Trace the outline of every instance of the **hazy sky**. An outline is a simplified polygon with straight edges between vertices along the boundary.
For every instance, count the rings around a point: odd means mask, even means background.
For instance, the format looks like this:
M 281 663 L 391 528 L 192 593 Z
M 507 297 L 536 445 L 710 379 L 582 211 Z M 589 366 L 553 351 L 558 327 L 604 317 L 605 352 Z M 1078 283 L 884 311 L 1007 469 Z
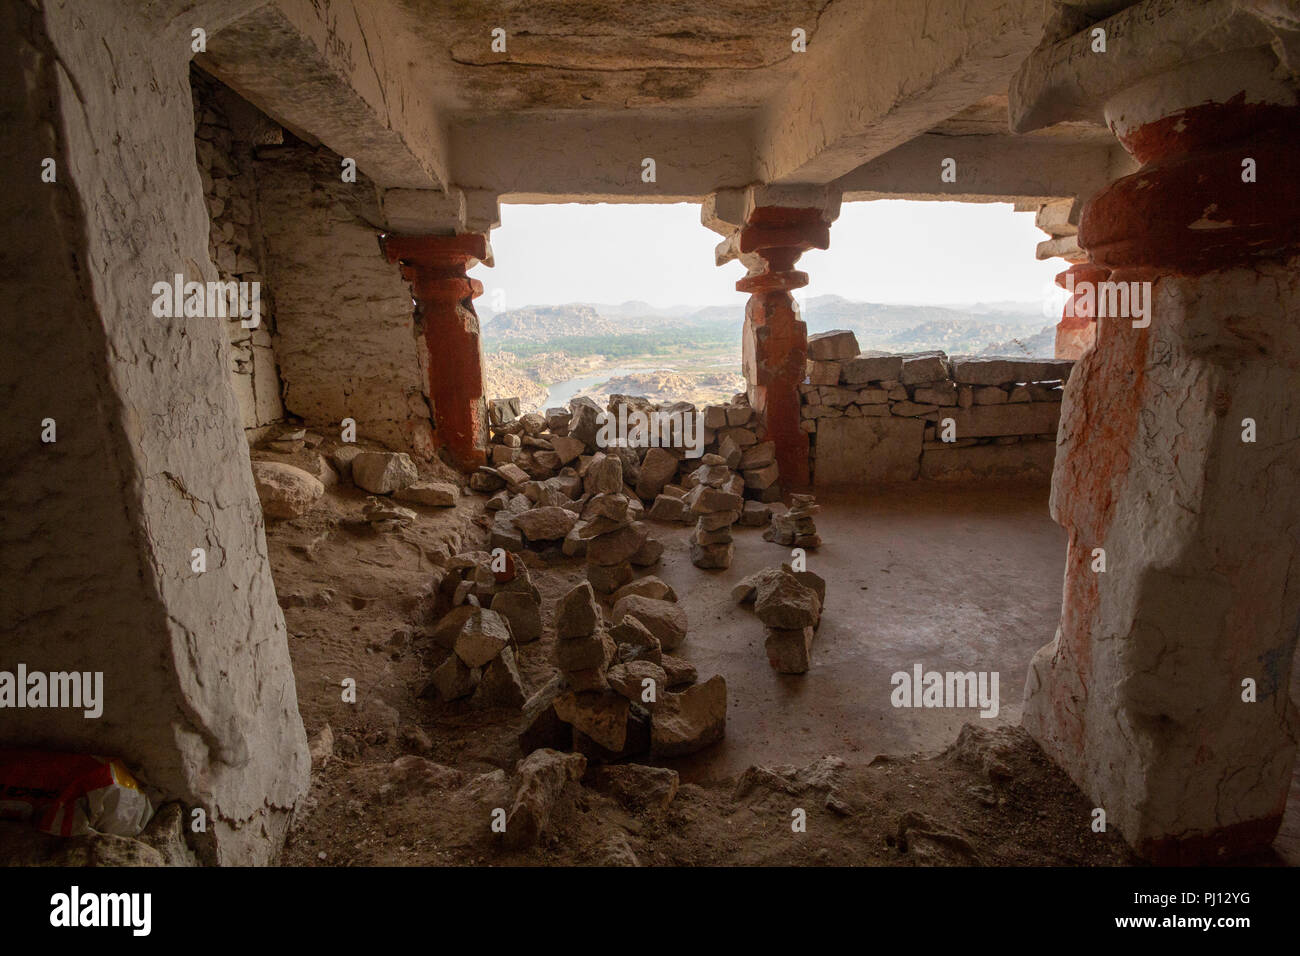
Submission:
M 745 270 L 736 262 L 714 267 L 713 250 L 720 238 L 700 224 L 697 204 L 567 204 L 563 205 L 502 205 L 500 227 L 491 234 L 496 267 L 477 266 L 471 273 L 485 284 L 482 305 L 494 312 L 531 305 L 577 302 L 615 303 L 638 299 L 658 306 L 739 304 L 746 300 L 733 286 Z M 1033 248 L 1047 236 L 1035 227 L 1033 213 L 1016 213 L 1010 204 L 892 201 L 846 203 L 831 230 L 830 250 L 805 253 L 797 267 L 809 273 L 811 282 L 799 297 L 834 294 L 853 300 L 913 304 L 967 304 L 979 301 L 1042 301 L 1051 289 L 1054 275 L 1069 265 L 1062 260 L 1036 261 Z

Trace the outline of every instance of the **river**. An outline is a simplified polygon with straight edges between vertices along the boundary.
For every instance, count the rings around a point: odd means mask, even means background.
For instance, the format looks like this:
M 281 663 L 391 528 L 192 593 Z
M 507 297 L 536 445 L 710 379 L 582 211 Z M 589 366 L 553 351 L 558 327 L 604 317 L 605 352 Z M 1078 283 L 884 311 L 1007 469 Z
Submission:
M 664 367 L 660 366 L 640 366 L 638 367 L 619 367 L 607 369 L 577 377 L 550 386 L 546 397 L 542 405 L 542 410 L 553 407 L 567 407 L 570 400 L 581 391 L 605 383 L 611 379 L 636 372 L 654 371 Z

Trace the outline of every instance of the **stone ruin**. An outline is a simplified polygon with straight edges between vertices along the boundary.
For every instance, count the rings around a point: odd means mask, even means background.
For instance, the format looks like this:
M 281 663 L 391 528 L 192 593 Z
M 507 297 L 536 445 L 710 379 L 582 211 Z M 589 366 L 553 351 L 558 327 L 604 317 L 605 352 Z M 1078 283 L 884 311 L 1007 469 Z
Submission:
M 541 746 L 580 752 L 590 760 L 605 762 L 624 760 L 646 754 L 661 757 L 681 756 L 701 750 L 723 738 L 726 724 L 726 683 L 720 674 L 698 684 L 694 666 L 666 652 L 678 649 L 687 636 L 687 621 L 673 590 L 651 576 L 629 584 L 618 592 L 607 620 L 588 581 L 577 585 L 561 597 L 555 609 L 555 661 L 561 673 L 527 702 L 521 745 L 525 751 Z
M 861 351 L 852 331 L 831 331 L 809 337 L 807 371 L 800 393 L 800 429 L 810 436 L 812 480 L 820 487 L 925 479 L 1048 478 L 1052 472 L 1063 389 L 1074 363 L 1064 359 L 1023 359 L 992 357 L 949 357 L 941 351 L 901 354 Z
M 489 403 L 492 425 L 491 464 L 482 465 L 470 476 L 470 488 L 492 495 L 492 546 L 515 551 L 527 546 L 559 546 L 566 556 L 586 556 L 588 577 L 598 594 L 610 594 L 632 579 L 634 568 L 650 568 L 659 561 L 664 546 L 652 537 L 643 520 L 696 524 L 691 540 L 692 561 L 700 568 L 729 568 L 733 555 L 731 527 L 737 523 L 757 527 L 767 524 L 781 489 L 772 441 L 759 441 L 762 424 L 744 397 L 698 410 L 687 402 L 658 406 L 643 399 L 614 395 L 605 410 L 583 396 L 571 401 L 569 410 L 554 408 L 517 417 L 518 398 L 496 399 Z M 621 442 L 604 448 L 599 438 L 603 421 L 629 409 L 679 417 L 687 434 L 698 428 L 701 455 L 691 458 L 683 447 Z
M 746 394 L 788 486 L 1051 472 L 1053 518 L 1069 533 L 1060 625 L 1030 665 L 1023 726 L 1146 860 L 1204 862 L 1267 847 L 1279 831 L 1296 760 L 1296 718 L 1289 691 L 1300 597 L 1296 324 L 1299 203 L 1290 171 L 1300 147 L 1294 55 L 1300 24 L 1294 0 L 972 2 L 931 24 L 849 0 L 828 2 L 808 55 L 789 56 L 789 19 L 777 5 L 684 5 L 660 25 L 649 5 L 628 5 L 613 29 L 632 53 L 584 53 L 582 24 L 532 23 L 535 44 L 484 65 L 451 53 L 484 37 L 473 4 L 450 4 L 435 29 L 389 4 L 317 4 L 34 0 L 3 7 L 1 92 L 13 168 L 59 174 L 4 194 L 6 289 L 13 314 L 34 317 L 42 335 L 10 322 L 4 386 L 14 427 L 4 432 L 2 545 L 5 631 L 13 658 L 110 674 L 133 687 L 130 712 L 90 724 L 70 713 L 17 710 L 6 714 L 5 742 L 59 741 L 88 753 L 128 753 L 157 796 L 210 810 L 210 828 L 193 842 L 205 862 L 270 862 L 312 781 L 287 634 L 268 560 L 263 522 L 309 513 L 329 477 L 310 456 L 278 462 L 258 442 L 282 428 L 290 445 L 354 419 L 363 438 L 424 463 L 485 464 L 490 445 L 472 265 L 489 263 L 501 197 L 527 202 L 692 201 L 721 240 L 713 261 L 743 264 Z M 841 204 L 885 197 L 1016 203 L 1050 235 L 1036 254 L 1070 261 L 1055 363 L 858 354 L 854 343 L 810 343 L 791 294 L 810 280 L 794 266 L 809 249 L 828 250 Z M 265 281 L 264 324 L 249 329 L 225 316 L 153 315 L 153 286 L 183 272 L 187 281 Z M 569 502 L 583 495 L 550 448 L 491 463 L 523 485 L 565 480 Z M 631 454 L 674 471 L 652 495 L 620 450 L 623 477 L 647 511 L 689 492 L 681 463 Z M 1091 288 L 1134 280 L 1151 286 L 1146 320 L 1104 311 Z M 373 523 L 396 531 L 406 518 L 396 491 L 371 491 Z M 201 543 L 220 543 L 221 559 L 196 583 L 186 558 Z M 627 174 L 629 155 L 657 159 L 658 182 Z M 1117 558 L 1104 576 L 1090 569 L 1097 548 Z M 195 21 L 211 29 L 202 55 L 190 43 Z M 491 533 L 522 544 L 524 532 L 503 520 Z M 636 52 L 650 31 L 663 40 L 651 59 Z M 683 83 L 657 82 L 666 55 Z M 1110 55 L 1093 55 L 1097 30 L 1113 41 Z M 1242 707 L 1244 679 L 1258 683 L 1258 700 Z M 496 470 L 475 484 L 510 485 Z M 862 57 L 863 42 L 895 55 Z

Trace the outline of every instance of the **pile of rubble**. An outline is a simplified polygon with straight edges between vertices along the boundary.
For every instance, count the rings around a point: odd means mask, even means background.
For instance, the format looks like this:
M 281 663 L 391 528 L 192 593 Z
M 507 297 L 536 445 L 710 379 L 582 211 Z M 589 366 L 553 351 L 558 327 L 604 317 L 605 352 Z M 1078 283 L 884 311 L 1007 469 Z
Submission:
M 772 517 L 769 503 L 780 498 L 774 443 L 758 441 L 761 424 L 744 396 L 699 411 L 687 402 L 658 406 L 643 399 L 614 395 L 604 411 L 587 397 L 574 398 L 569 408 L 519 415 L 517 398 L 490 402 L 493 435 L 489 463 L 471 475 L 470 488 L 492 495 L 487 507 L 493 512 L 491 546 L 510 549 L 559 547 L 566 556 L 586 556 L 589 578 L 597 592 L 608 595 L 632 579 L 633 567 L 651 567 L 659 561 L 663 546 L 651 537 L 640 519 L 697 524 L 692 539 L 692 559 L 701 568 L 728 568 L 734 555 L 730 528 L 737 523 L 761 528 Z M 630 413 L 670 417 L 680 424 L 679 436 L 697 436 L 699 457 L 688 457 L 688 449 L 626 440 L 602 445 L 602 416 L 625 417 Z
M 604 619 L 590 583 L 582 582 L 561 597 L 555 609 L 556 661 L 561 673 L 527 702 L 521 744 L 525 754 L 540 747 L 582 752 L 590 761 L 615 761 L 646 753 L 666 757 L 695 753 L 722 738 L 726 729 L 726 685 L 721 675 L 698 684 L 695 670 L 689 663 L 664 652 L 676 649 L 686 638 L 687 620 L 671 588 L 652 575 L 626 586 L 617 593 L 609 623 Z
M 527 568 L 507 552 L 493 556 L 484 550 L 457 555 L 450 560 L 438 590 L 438 608 L 450 606 L 432 632 L 434 644 L 451 652 L 433 672 L 429 690 L 446 702 L 472 696 L 476 705 L 522 709 L 526 697 L 515 659 L 516 646 L 536 640 L 542 635 L 541 594 L 531 582 Z
M 793 571 L 789 564 L 777 568 L 764 569 L 745 578 L 732 589 L 732 598 L 741 604 L 752 603 L 756 614 L 766 627 L 765 647 L 770 664 L 777 672 L 785 674 L 803 674 L 811 667 L 811 648 L 820 622 L 825 599 L 825 580 L 810 571 Z
M 821 511 L 812 494 L 791 494 L 791 506 L 786 511 L 772 514 L 770 526 L 764 531 L 763 536 L 765 540 L 789 547 L 797 547 L 807 549 L 816 549 L 822 542 L 812 517 Z
M 416 511 L 394 504 L 393 500 L 428 507 L 454 507 L 459 496 L 459 487 L 451 481 L 423 479 L 410 455 L 335 440 L 301 427 L 285 426 L 277 428 L 251 450 L 253 476 L 263 511 L 268 518 L 287 519 L 305 514 L 317 505 L 327 489 L 348 481 L 370 494 L 362 515 L 378 530 L 391 530 L 416 520 Z

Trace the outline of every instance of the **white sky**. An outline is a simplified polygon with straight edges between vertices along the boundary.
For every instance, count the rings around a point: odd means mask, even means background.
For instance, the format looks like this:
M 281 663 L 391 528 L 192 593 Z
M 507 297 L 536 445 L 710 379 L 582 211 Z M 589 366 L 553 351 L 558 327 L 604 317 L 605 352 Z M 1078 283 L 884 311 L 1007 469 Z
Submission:
M 713 250 L 720 237 L 700 225 L 698 204 L 559 204 L 501 206 L 501 226 L 491 234 L 496 267 L 477 266 L 471 273 L 485 284 L 481 304 L 494 312 L 534 305 L 576 302 L 607 303 L 641 300 L 657 306 L 743 304 L 746 297 L 733 290 L 744 269 L 735 261 L 720 268 L 713 265 Z M 1052 278 L 1069 265 L 1062 260 L 1036 261 L 1034 245 L 1048 237 L 1034 226 L 1034 214 L 1014 212 L 1012 205 L 890 200 L 844 203 L 839 219 L 832 225 L 830 250 L 805 253 L 797 267 L 810 274 L 810 284 L 798 297 L 835 294 L 851 300 L 909 304 L 965 304 L 996 301 L 1040 302 L 1053 291 Z

